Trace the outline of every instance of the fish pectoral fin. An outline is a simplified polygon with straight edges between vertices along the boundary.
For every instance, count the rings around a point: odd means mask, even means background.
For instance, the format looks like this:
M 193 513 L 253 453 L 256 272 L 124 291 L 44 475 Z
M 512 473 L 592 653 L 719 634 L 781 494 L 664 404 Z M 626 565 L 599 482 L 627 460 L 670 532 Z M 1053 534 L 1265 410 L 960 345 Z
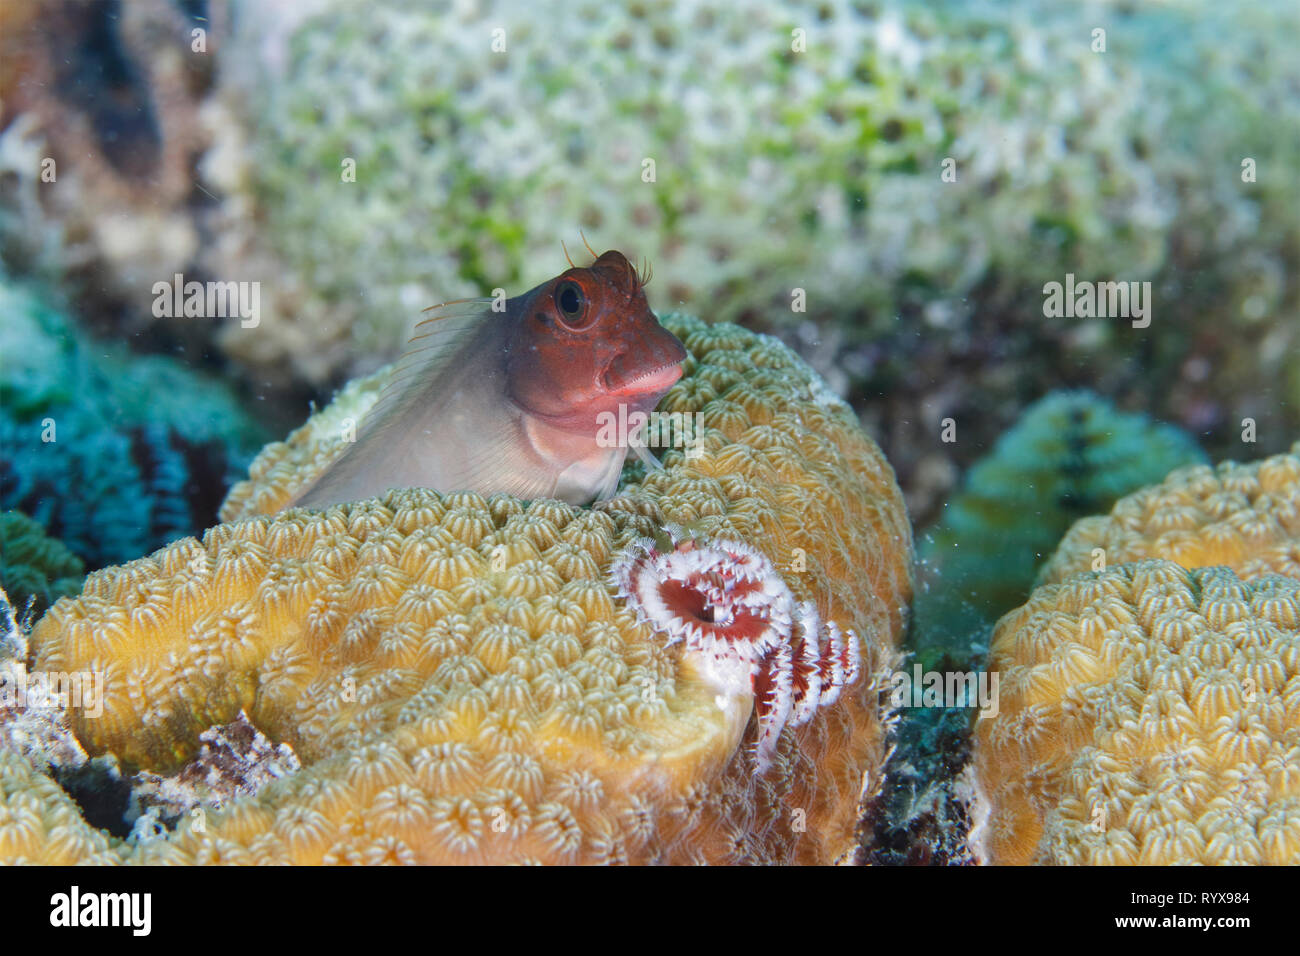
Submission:
M 610 474 L 601 487 L 597 489 L 595 500 L 599 501 L 607 499 L 613 496 L 617 490 L 622 471 L 622 463 L 620 462 L 619 467 L 612 469 Z
M 648 472 L 663 471 L 664 467 L 663 465 L 646 446 L 638 442 L 629 442 L 630 446 L 637 457 L 646 468 Z
M 527 431 L 515 417 L 510 415 L 484 415 L 482 419 L 457 430 L 457 449 L 449 449 L 444 458 L 445 463 L 440 470 L 439 491 L 474 490 L 485 494 L 502 493 L 528 500 L 555 496 L 558 474 L 534 450 Z
M 590 459 L 578 462 L 561 471 L 557 479 L 555 496 L 572 503 L 586 503 L 611 497 L 617 489 L 626 456 L 626 449 L 607 449 L 605 461 L 593 463 Z

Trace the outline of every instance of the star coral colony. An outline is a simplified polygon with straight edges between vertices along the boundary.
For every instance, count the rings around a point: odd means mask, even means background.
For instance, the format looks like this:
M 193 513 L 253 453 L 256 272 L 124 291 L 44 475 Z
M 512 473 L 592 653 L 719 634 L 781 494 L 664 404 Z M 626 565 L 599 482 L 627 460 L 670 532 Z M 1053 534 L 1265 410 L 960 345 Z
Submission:
M 689 413 L 652 411 L 648 413 L 637 410 L 629 412 L 626 404 L 620 404 L 617 413 L 602 410 L 597 416 L 597 444 L 601 447 L 624 447 L 636 449 L 655 448 L 682 448 L 688 461 L 703 457 L 704 416 L 702 412 Z
M 782 729 L 807 723 L 819 708 L 833 704 L 861 676 L 860 648 L 856 634 L 820 617 L 812 601 L 798 602 L 765 555 L 742 542 L 719 540 L 707 544 L 683 537 L 678 529 L 669 528 L 670 546 L 662 552 L 652 539 L 636 540 L 612 566 L 610 575 L 619 593 L 656 632 L 667 635 L 669 645 L 682 641 L 705 677 L 720 694 L 752 693 L 759 720 L 755 756 L 759 773 L 770 767 Z

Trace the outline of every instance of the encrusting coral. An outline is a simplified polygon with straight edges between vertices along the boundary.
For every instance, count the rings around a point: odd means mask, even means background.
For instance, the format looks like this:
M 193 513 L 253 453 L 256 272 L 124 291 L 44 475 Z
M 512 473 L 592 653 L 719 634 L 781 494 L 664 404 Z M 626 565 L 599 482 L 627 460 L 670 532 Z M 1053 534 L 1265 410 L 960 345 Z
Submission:
M 1224 462 L 1215 467 L 1197 466 L 1176 470 L 1163 481 L 1119 500 L 1108 515 L 1086 518 L 1073 525 L 1041 572 L 1040 583 L 1058 582 L 1094 567 L 1100 559 L 1106 566 L 1148 558 L 1165 558 L 1186 567 L 1228 566 L 1247 579 L 1272 572 L 1300 579 L 1300 446 L 1298 442 L 1289 452 L 1250 463 Z
M 700 414 L 697 447 L 664 451 L 664 466 L 595 507 L 414 489 L 328 509 L 264 515 L 340 446 L 334 428 L 374 398 L 372 382 L 353 386 L 285 443 L 268 448 L 226 506 L 227 523 L 140 560 L 92 574 L 81 597 L 57 603 L 31 634 L 36 666 L 54 670 L 96 669 L 105 672 L 104 714 L 94 721 L 72 713 L 72 726 L 92 753 L 110 751 L 130 765 L 166 772 L 196 753 L 200 734 L 244 712 L 271 741 L 291 745 L 304 769 L 209 815 L 201 833 L 186 819 L 170 836 L 118 846 L 123 857 L 136 861 L 250 862 L 614 861 L 829 862 L 853 849 L 862 788 L 877 785 L 885 739 L 875 680 L 893 660 L 910 592 L 911 532 L 891 469 L 844 404 L 786 347 L 738 328 L 672 315 L 663 320 L 692 353 L 660 412 Z M 768 559 L 794 600 L 860 643 L 861 675 L 799 727 L 788 722 L 760 773 L 748 707 L 725 706 L 687 657 L 618 597 L 609 578 L 611 562 L 671 524 L 701 543 L 743 541 Z M 52 799 L 42 790 L 27 802 L 40 809 Z M 41 783 L 15 778 L 17 794 Z
M 999 715 L 976 726 L 977 779 L 992 811 L 977 840 L 993 862 L 1169 863 L 1300 862 L 1300 444 L 1291 452 L 1252 463 L 1186 467 L 1118 502 L 1108 516 L 1083 519 L 1068 532 L 1027 604 L 1003 618 L 995 631 L 989 667 L 1003 675 Z
M 989 863 L 1169 864 L 1174 863 L 1300 863 L 1300 582 L 1276 575 L 1245 582 L 1227 567 L 1188 570 L 1171 562 L 1153 559 L 1039 588 L 1027 604 L 1003 618 L 995 634 L 990 667 L 1002 674 L 999 714 L 976 725 L 976 779 L 991 811 L 972 839 Z

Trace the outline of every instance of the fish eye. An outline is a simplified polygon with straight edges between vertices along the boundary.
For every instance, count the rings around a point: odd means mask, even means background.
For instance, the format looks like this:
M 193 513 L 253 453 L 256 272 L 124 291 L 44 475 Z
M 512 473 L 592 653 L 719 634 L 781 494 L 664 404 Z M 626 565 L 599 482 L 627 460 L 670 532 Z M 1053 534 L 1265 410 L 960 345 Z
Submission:
M 584 293 L 578 284 L 572 281 L 565 281 L 558 285 L 554 294 L 554 300 L 559 313 L 566 324 L 572 325 L 579 323 L 586 309 L 587 301 Z

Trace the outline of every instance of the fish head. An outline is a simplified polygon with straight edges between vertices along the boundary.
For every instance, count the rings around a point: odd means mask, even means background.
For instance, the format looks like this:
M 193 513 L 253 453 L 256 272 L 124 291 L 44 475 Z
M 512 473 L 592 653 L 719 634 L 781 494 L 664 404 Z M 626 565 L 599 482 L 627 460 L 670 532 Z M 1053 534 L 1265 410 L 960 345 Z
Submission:
M 682 374 L 681 364 L 688 354 L 680 341 L 662 326 L 647 304 L 641 277 L 622 253 L 608 250 L 589 267 L 574 267 L 526 294 L 513 329 L 506 364 L 507 387 L 513 400 L 523 409 L 564 430 L 594 434 L 601 415 L 626 407 L 627 412 L 650 412 Z

